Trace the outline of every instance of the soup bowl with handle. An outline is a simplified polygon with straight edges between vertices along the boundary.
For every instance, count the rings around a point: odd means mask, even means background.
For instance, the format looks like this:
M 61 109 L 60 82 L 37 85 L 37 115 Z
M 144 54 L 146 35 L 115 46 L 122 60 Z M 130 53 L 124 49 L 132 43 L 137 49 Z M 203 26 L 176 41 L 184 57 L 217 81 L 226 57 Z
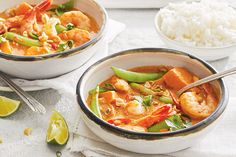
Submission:
M 137 49 L 127 50 L 107 57 L 94 64 L 86 70 L 78 82 L 76 91 L 80 114 L 85 123 L 91 131 L 105 141 L 119 148 L 129 151 L 138 153 L 153 154 L 160 154 L 173 152 L 188 148 L 199 142 L 201 140 L 218 124 L 227 105 L 228 101 L 228 92 L 224 81 L 220 79 L 211 83 L 212 84 L 219 99 L 218 107 L 216 109 L 211 115 L 193 126 L 180 130 L 169 132 L 157 133 L 149 132 L 138 132 L 126 130 L 110 124 L 96 116 L 90 109 L 86 101 L 89 91 L 108 78 L 113 75 L 113 71 L 111 70 L 111 66 L 115 66 L 124 69 L 128 69 L 143 66 L 163 65 L 175 67 L 184 67 L 201 78 L 217 72 L 213 67 L 201 59 L 183 52 L 168 49 L 158 48 L 143 48 Z
M 67 73 L 76 69 L 86 63 L 95 53 L 100 53 L 96 51 L 103 47 L 104 43 L 104 36 L 106 32 L 107 28 L 107 24 L 108 18 L 107 14 L 104 8 L 95 0 L 75 0 L 74 7 L 85 13 L 91 17 L 95 20 L 97 24 L 99 29 L 95 36 L 89 41 L 78 47 L 68 50 L 51 54 L 40 55 L 36 56 L 19 56 L 15 55 L 7 54 L 0 52 L 0 70 L 6 73 L 15 77 L 27 79 L 42 79 L 54 77 Z M 40 0 L 11 0 L 7 1 L 0 1 L 0 10 L 1 12 L 9 8 L 16 6 L 22 2 L 26 2 L 30 4 L 36 4 L 40 2 Z M 52 3 L 58 5 L 66 2 L 70 0 L 54 0 Z

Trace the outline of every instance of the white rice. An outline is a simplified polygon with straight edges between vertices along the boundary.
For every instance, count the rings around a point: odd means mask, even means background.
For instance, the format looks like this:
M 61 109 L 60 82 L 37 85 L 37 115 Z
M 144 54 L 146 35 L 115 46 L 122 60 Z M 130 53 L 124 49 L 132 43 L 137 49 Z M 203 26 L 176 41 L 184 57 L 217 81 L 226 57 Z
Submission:
M 206 47 L 217 47 L 231 45 L 236 43 L 236 10 L 230 6 L 226 2 L 215 0 L 203 0 L 199 2 L 195 2 L 171 3 L 164 8 L 160 10 L 159 17 L 159 27 L 161 32 L 169 38 L 174 40 L 179 41 L 191 46 Z

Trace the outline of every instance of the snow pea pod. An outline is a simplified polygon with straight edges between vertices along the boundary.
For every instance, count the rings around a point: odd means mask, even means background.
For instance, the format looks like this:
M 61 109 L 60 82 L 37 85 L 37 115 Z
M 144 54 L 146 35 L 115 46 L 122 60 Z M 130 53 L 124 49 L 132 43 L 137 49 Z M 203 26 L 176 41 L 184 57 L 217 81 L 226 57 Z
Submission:
M 149 133 L 150 132 L 159 132 L 163 129 L 167 129 L 171 131 L 173 131 L 185 128 L 184 124 L 180 116 L 178 115 L 174 115 L 170 117 L 165 120 L 160 122 L 156 124 L 155 124 L 147 129 Z
M 104 93 L 102 92 L 110 91 L 108 89 L 101 87 L 99 89 L 99 93 Z M 95 88 L 91 90 L 90 89 L 89 94 L 97 93 L 96 92 L 96 88 Z
M 90 108 L 93 112 L 93 113 L 99 117 L 99 118 L 103 117 L 101 115 L 99 104 L 98 98 L 99 94 L 99 86 L 96 86 L 95 90 L 96 88 L 95 92 L 92 93 L 92 99 L 91 103 Z
M 6 32 L 3 36 L 7 39 L 13 41 L 14 41 L 20 44 L 26 46 L 30 46 L 28 47 L 33 46 L 42 46 L 42 45 L 39 40 L 30 39 L 30 38 L 23 36 L 20 35 L 12 32 Z
M 160 96 L 162 97 L 159 97 L 159 100 L 164 103 L 169 104 L 173 104 L 173 101 L 171 97 L 164 96 Z
M 139 91 L 144 95 L 150 95 L 155 96 L 155 92 L 150 89 L 147 88 L 142 85 L 141 85 L 137 83 L 130 83 L 131 88 L 135 89 Z
M 127 81 L 141 83 L 151 80 L 155 80 L 161 78 L 164 74 L 165 72 L 149 73 L 142 73 L 129 71 L 119 68 L 115 67 L 111 67 L 116 76 L 117 76 Z
M 67 28 L 62 25 L 58 24 L 55 26 L 55 28 L 58 34 L 62 33 L 62 32 L 67 30 Z

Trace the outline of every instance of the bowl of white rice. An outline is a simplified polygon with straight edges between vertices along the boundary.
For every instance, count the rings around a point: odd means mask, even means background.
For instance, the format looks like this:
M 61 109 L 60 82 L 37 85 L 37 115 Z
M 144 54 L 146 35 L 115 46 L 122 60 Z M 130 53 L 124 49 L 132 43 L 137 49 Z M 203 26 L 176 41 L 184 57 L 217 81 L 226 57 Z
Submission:
M 155 26 L 158 33 L 160 37 L 163 41 L 168 47 L 172 48 L 192 54 L 209 61 L 220 59 L 229 56 L 236 51 L 236 10 L 234 8 L 224 1 L 214 0 L 202 0 L 198 1 L 175 3 L 171 3 L 169 4 L 158 12 L 155 18 Z

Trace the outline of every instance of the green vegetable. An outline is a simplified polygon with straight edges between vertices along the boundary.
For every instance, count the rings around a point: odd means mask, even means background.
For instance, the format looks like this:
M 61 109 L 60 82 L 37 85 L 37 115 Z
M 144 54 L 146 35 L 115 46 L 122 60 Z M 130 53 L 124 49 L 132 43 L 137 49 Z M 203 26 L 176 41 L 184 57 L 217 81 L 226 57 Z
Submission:
M 71 0 L 67 2 L 63 4 L 62 4 L 55 8 L 53 8 L 49 11 L 52 11 L 56 13 L 58 15 L 56 16 L 61 16 L 63 13 L 72 9 L 73 9 L 74 5 L 74 0 Z
M 113 84 L 109 83 L 105 83 L 105 88 L 107 88 L 109 90 L 115 90 L 115 86 L 114 88 Z
M 173 104 L 173 101 L 171 97 L 164 96 L 160 96 L 162 97 L 159 97 L 159 100 L 164 103 L 169 104 Z
M 30 34 L 29 32 L 29 36 L 34 39 L 39 40 L 39 38 L 37 34 L 31 32 Z
M 99 104 L 98 98 L 99 94 L 99 87 L 98 85 L 95 89 L 95 91 L 96 92 L 92 93 L 92 99 L 90 109 L 91 107 L 92 112 L 100 118 L 102 117 L 101 114 Z
M 71 30 L 76 27 L 71 23 L 70 23 L 66 25 L 66 29 L 69 30 Z
M 186 115 L 182 115 L 181 118 L 183 120 L 184 124 L 185 127 L 189 127 L 192 126 L 191 119 L 190 117 Z
M 160 132 L 160 130 L 165 129 L 169 129 L 169 126 L 167 125 L 165 120 L 163 121 L 162 121 L 158 123 L 153 125 L 146 130 L 149 132 Z
M 5 42 L 7 40 L 2 36 L 0 36 L 0 43 Z
M 133 96 L 135 100 L 136 100 L 140 103 L 144 105 L 143 106 L 147 107 L 151 105 L 152 95 L 147 95 L 149 96 Z
M 70 23 L 65 26 L 67 27 L 62 26 L 64 25 L 57 24 L 55 27 L 58 34 L 62 33 L 63 31 L 67 31 L 72 29 L 76 27 L 72 24 Z
M 152 96 L 153 95 L 147 95 L 149 96 L 144 96 L 143 98 L 143 102 L 144 106 L 151 106 Z
M 108 91 L 115 91 L 115 89 L 112 84 L 109 83 L 105 83 L 105 87 L 100 87 L 99 89 L 99 93 L 102 93 Z M 91 90 L 90 89 L 89 94 L 90 94 L 94 93 L 96 90 L 96 88 Z
M 73 42 L 74 41 L 71 40 L 67 41 L 67 42 L 63 44 L 59 44 L 57 50 L 57 52 L 59 52 L 63 51 L 67 49 L 71 49 L 73 46 Z
M 58 23 L 55 27 L 58 34 L 60 34 L 62 32 L 67 30 L 67 28 L 59 24 Z
M 110 90 L 106 89 L 108 88 L 101 87 L 99 89 L 99 93 L 102 93 Z M 96 88 L 91 90 L 90 89 L 89 94 L 92 94 L 96 92 Z
M 42 46 L 42 44 L 37 40 L 31 39 L 17 34 L 12 32 L 6 32 L 3 36 L 7 39 L 13 41 L 14 41 L 22 45 L 27 46 Z
M 155 92 L 150 89 L 147 88 L 142 85 L 135 83 L 130 83 L 131 88 L 138 90 L 140 92 L 144 95 L 151 95 L 155 96 Z
M 113 71 L 115 74 L 116 75 L 121 78 L 128 81 L 133 82 L 141 83 L 146 81 L 159 79 L 160 78 L 164 75 L 164 72 L 152 73 L 141 73 L 129 71 L 122 69 L 114 67 L 111 67 Z
M 148 128 L 148 132 L 160 132 L 160 130 L 165 129 L 169 129 L 167 130 L 173 131 L 185 128 L 187 127 L 184 124 L 184 123 L 181 118 L 180 115 L 176 115 L 178 114 L 174 115 L 170 117 L 165 120 L 153 125 L 152 126 Z

